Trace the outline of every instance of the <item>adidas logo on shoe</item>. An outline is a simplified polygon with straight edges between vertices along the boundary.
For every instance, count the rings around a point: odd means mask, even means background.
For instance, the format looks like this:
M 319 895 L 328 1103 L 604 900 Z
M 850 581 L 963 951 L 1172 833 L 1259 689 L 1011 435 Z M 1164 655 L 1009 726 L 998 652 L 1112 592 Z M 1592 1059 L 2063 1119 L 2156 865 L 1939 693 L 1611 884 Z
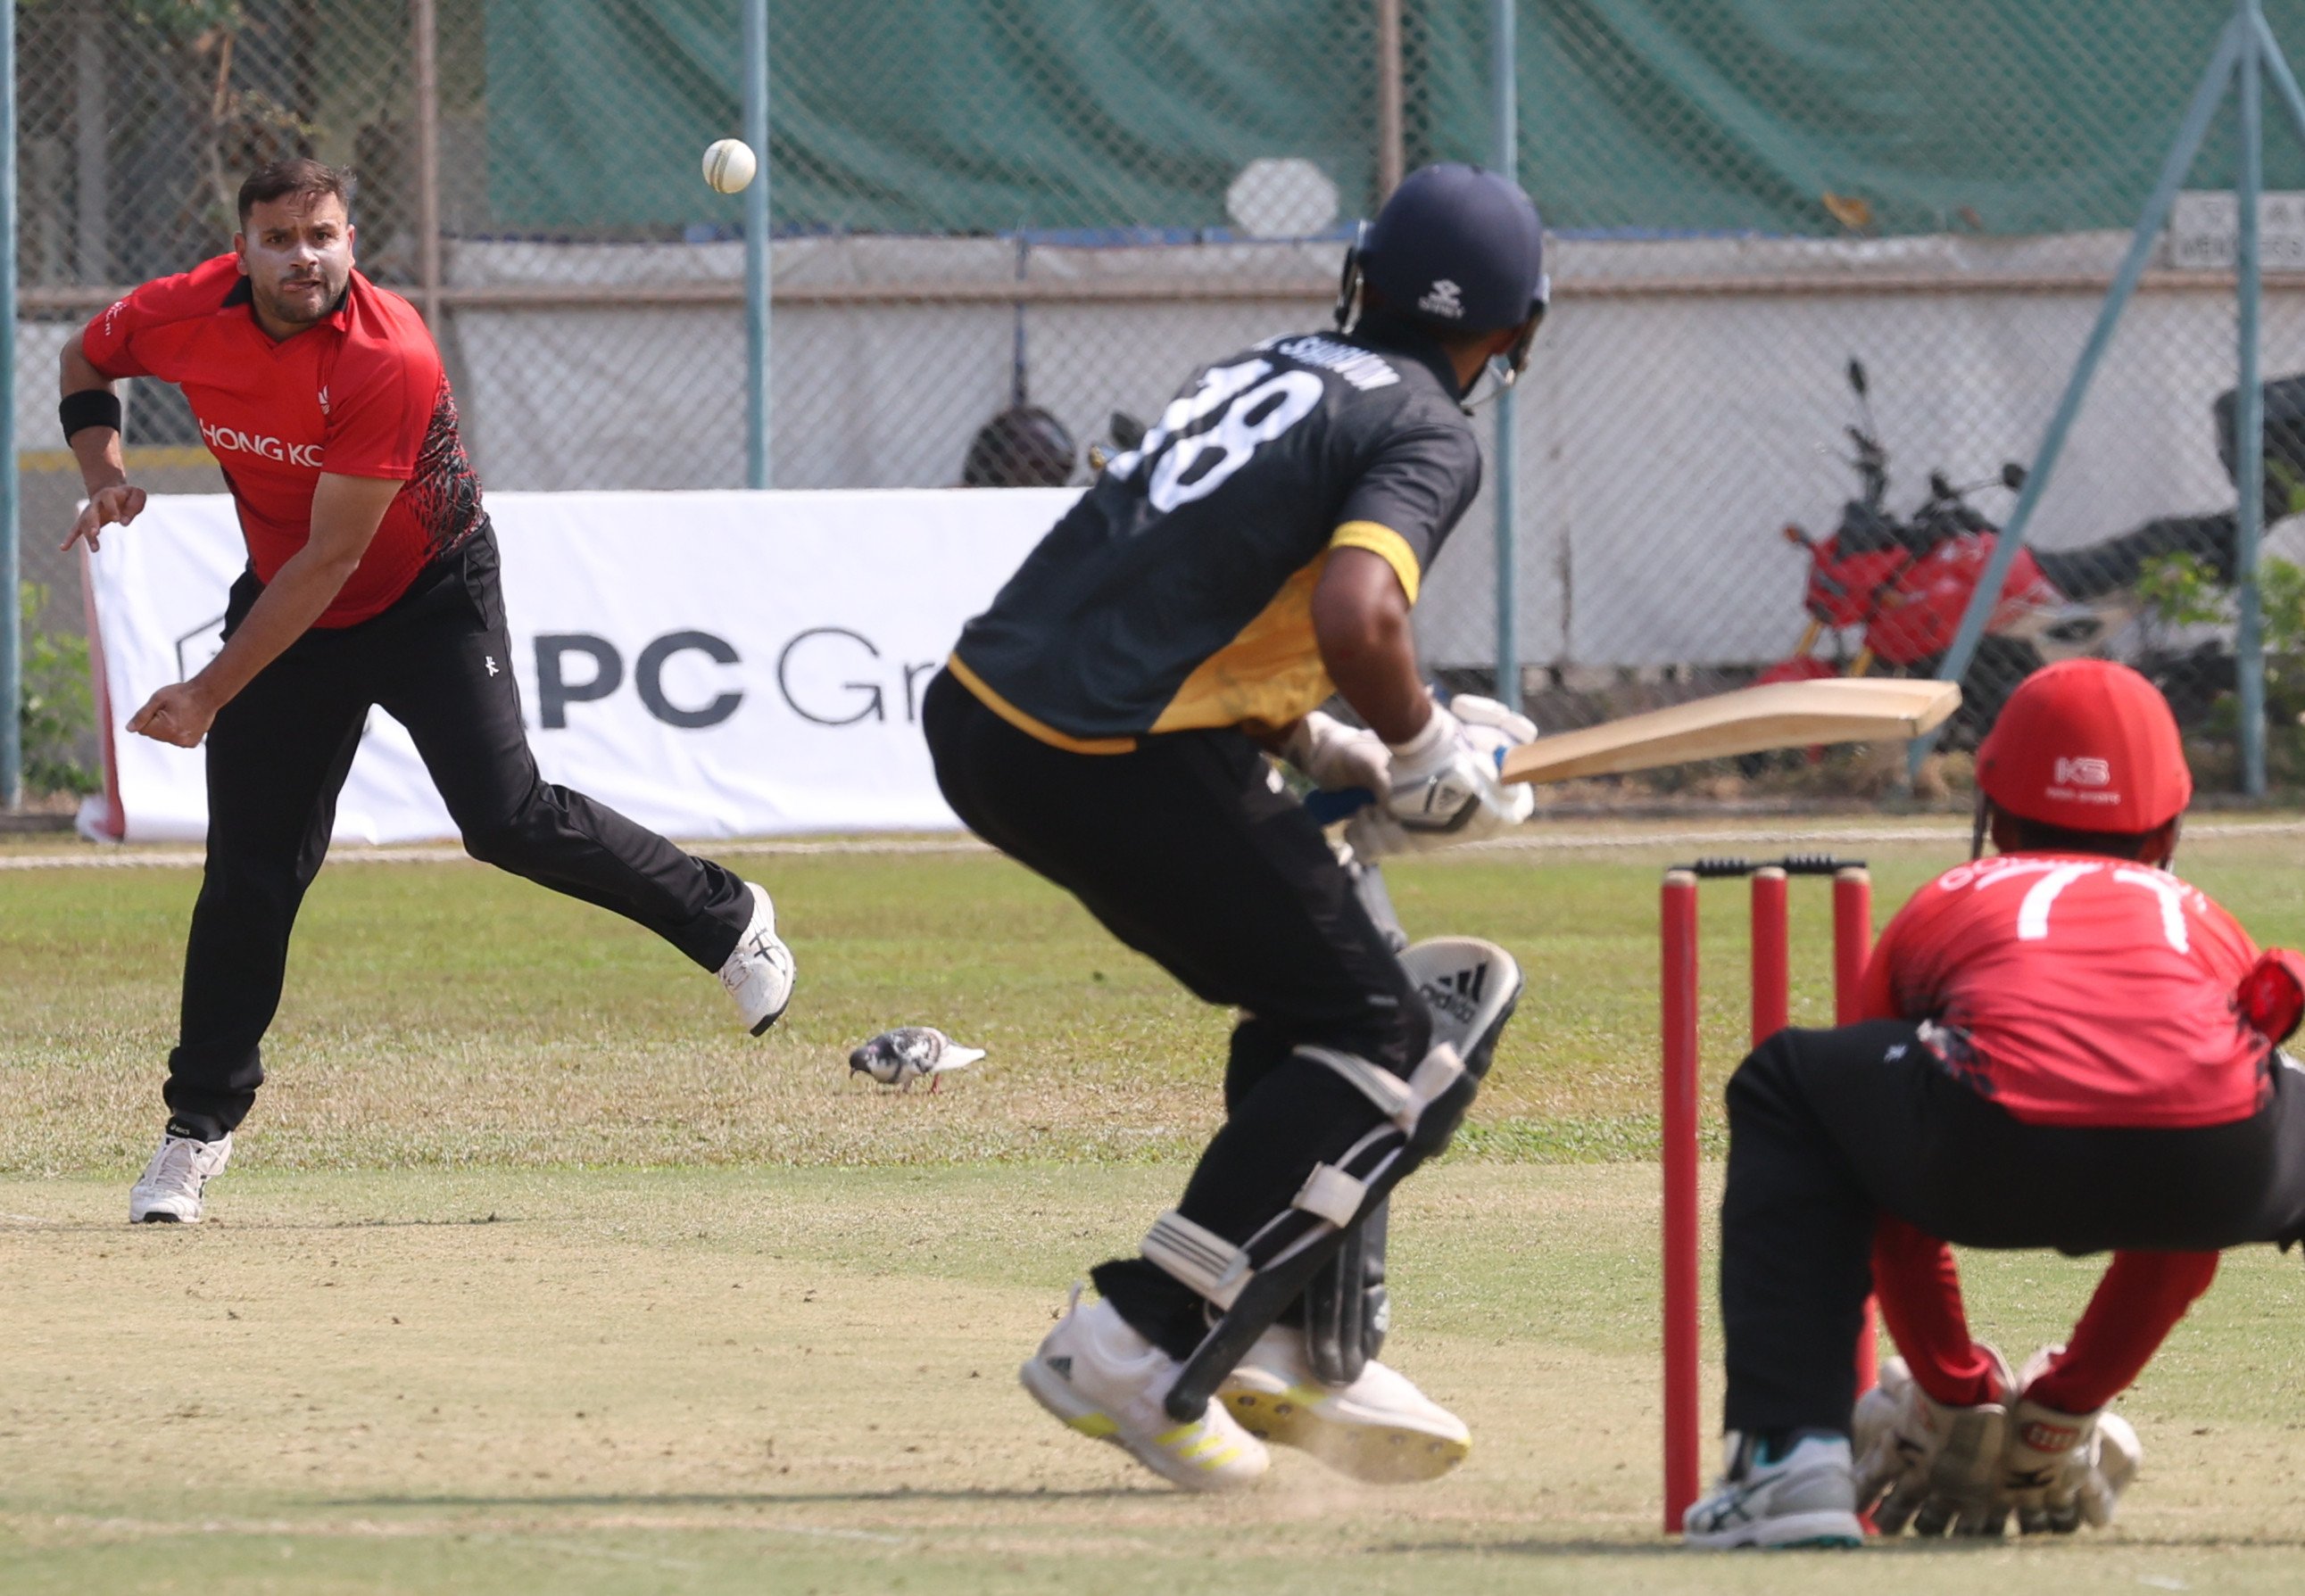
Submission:
M 1159 1475 L 1190 1490 L 1218 1491 L 1245 1489 L 1265 1473 L 1270 1458 L 1263 1444 L 1237 1422 L 1221 1403 L 1211 1402 L 1196 1421 L 1179 1423 L 1166 1411 L 1164 1397 L 1178 1378 L 1180 1363 L 1129 1327 L 1106 1300 L 1081 1307 L 1076 1287 L 1070 1312 L 1050 1329 L 1034 1355 L 1019 1368 L 1020 1381 L 1036 1402 L 1078 1435 L 1118 1445 Z

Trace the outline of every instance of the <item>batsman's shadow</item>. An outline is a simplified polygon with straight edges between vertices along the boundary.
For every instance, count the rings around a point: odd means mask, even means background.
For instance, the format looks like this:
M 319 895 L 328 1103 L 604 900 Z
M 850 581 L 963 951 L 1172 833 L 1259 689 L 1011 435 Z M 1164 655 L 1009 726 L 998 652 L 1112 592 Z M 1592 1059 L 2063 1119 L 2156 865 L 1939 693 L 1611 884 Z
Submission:
M 662 1493 L 595 1493 L 549 1495 L 398 1495 L 330 1498 L 327 1507 L 378 1510 L 395 1508 L 454 1509 L 538 1508 L 541 1507 L 637 1509 L 654 1507 L 820 1506 L 845 1504 L 967 1503 L 1118 1501 L 1176 1496 L 1171 1488 L 1151 1486 L 1080 1489 L 1004 1488 L 918 1489 L 902 1486 L 855 1491 L 744 1491 Z
M 1408 1556 L 1452 1554 L 1556 1558 L 1606 1558 L 1633 1559 L 1678 1558 L 1690 1554 L 1677 1540 L 1651 1542 L 1577 1538 L 1560 1540 L 1445 1541 L 1400 1541 L 1367 1547 L 1367 1556 Z

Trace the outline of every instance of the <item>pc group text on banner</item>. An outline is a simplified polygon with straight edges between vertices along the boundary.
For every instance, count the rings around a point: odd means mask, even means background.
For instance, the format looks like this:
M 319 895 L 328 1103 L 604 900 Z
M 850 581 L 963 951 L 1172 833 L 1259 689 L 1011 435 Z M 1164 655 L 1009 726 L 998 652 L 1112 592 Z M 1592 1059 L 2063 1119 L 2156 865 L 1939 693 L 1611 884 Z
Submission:
M 498 494 L 488 499 L 501 551 L 511 640 L 507 659 L 483 662 L 515 674 L 532 744 L 545 778 L 577 788 L 661 832 L 682 838 L 955 828 L 938 791 L 917 723 L 921 694 L 960 632 L 1077 493 L 1076 489 Z M 82 810 L 82 830 L 127 841 L 197 840 L 206 834 L 203 755 L 127 734 L 124 723 L 157 687 L 189 676 L 217 651 L 227 590 L 245 564 L 229 497 L 154 497 L 133 526 L 109 531 L 88 567 L 104 719 L 106 789 Z M 454 837 L 455 831 L 404 730 L 374 710 L 336 811 L 336 840 L 375 843 Z

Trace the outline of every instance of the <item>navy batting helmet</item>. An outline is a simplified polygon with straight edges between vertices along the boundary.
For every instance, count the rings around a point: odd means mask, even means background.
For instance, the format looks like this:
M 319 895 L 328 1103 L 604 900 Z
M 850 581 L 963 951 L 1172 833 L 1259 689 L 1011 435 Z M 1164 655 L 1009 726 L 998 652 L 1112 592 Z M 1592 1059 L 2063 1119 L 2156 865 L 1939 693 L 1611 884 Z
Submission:
M 1440 334 L 1494 332 L 1541 318 L 1550 294 L 1544 266 L 1542 224 L 1535 205 L 1514 182 L 1498 174 L 1462 164 L 1441 164 L 1422 168 L 1405 178 L 1348 255 L 1339 310 L 1340 325 L 1349 317 L 1357 289 L 1364 284 L 1377 293 L 1388 310 Z M 1514 371 L 1526 359 L 1526 345 L 1515 351 Z

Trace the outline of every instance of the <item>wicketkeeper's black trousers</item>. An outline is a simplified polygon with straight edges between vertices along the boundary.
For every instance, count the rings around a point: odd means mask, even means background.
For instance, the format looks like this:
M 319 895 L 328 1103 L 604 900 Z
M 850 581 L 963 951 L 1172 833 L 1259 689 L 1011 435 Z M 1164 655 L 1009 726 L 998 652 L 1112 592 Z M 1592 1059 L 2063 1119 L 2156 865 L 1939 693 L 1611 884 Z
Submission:
M 1315 824 L 1280 785 L 1255 743 L 1230 729 L 1148 735 L 1132 753 L 1097 756 L 1059 750 L 1010 726 L 947 672 L 937 675 L 923 699 L 923 725 L 946 800 L 977 835 L 1075 895 L 1117 938 L 1160 964 L 1203 999 L 1250 1012 L 1234 1034 L 1226 1086 L 1228 1120 L 1211 1142 L 1178 1206 L 1183 1215 L 1238 1244 L 1287 1207 L 1316 1162 L 1333 1162 L 1382 1118 L 1368 1098 L 1329 1067 L 1292 1055 L 1304 1043 L 1349 1052 L 1405 1076 L 1427 1051 L 1431 1026 L 1422 1000 Z M 1099 1289 L 1135 1329 L 1178 1357 L 1188 1355 L 1206 1328 L 1200 1296 L 1141 1259 L 1108 1261 L 1093 1272 Z
M 178 1046 L 172 1051 L 165 1095 L 175 1131 L 215 1140 L 243 1119 L 263 1079 L 259 1043 L 277 1008 L 293 921 L 327 852 L 336 804 L 371 707 L 378 705 L 407 728 L 472 856 L 621 914 L 658 933 L 706 969 L 722 964 L 751 918 L 752 898 L 740 877 L 694 856 L 583 794 L 541 780 L 527 743 L 513 672 L 493 537 L 486 529 L 460 549 L 434 562 L 395 605 L 369 621 L 301 636 L 218 713 L 205 744 L 209 820 L 206 876 L 191 918 Z M 245 573 L 230 593 L 225 632 L 237 627 L 262 590 Z
M 2274 1068 L 2271 1100 L 2252 1117 L 2204 1129 L 2071 1128 L 2025 1124 L 1951 1074 L 1904 1022 L 1880 1021 L 1825 1031 L 1784 1030 L 1748 1057 L 1727 1087 L 1730 1147 L 1722 1220 L 1721 1295 L 1727 1365 L 1726 1429 L 1747 1431 L 1811 1428 L 1848 1432 L 1855 1397 L 1853 1371 L 1876 1218 L 1884 1211 L 1952 1244 L 1994 1249 L 2051 1249 L 2077 1256 L 2115 1250 L 2207 1252 L 2244 1244 L 2305 1239 L 2305 1072 L 2284 1062 Z

